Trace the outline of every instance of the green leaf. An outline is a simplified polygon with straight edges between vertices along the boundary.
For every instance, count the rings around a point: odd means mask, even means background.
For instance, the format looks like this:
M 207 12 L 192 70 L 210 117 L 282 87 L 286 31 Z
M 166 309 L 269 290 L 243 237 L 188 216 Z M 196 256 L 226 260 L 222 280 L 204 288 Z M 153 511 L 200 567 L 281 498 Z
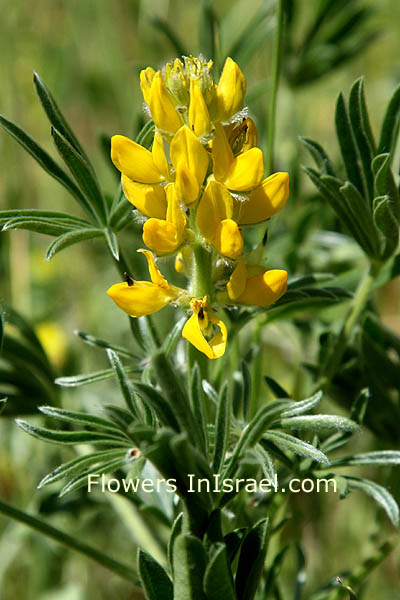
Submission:
M 389 204 L 395 218 L 400 222 L 400 195 L 397 189 L 396 183 L 390 166 L 391 162 L 391 156 L 387 153 L 376 156 L 372 164 L 372 168 L 375 176 L 374 185 L 375 183 L 375 196 L 389 196 L 390 202 Z
M 173 586 L 171 581 L 167 574 L 161 565 L 157 562 L 147 553 L 140 549 L 139 548 L 137 558 L 137 567 L 139 575 L 147 600 L 173 600 Z
M 119 457 L 106 462 L 103 462 L 86 470 L 78 475 L 68 482 L 66 484 L 59 492 L 59 497 L 63 497 L 67 494 L 77 490 L 83 487 L 88 487 L 89 483 L 89 475 L 105 475 L 116 471 L 125 465 L 126 463 L 125 457 Z
M 68 444 L 74 445 L 84 443 L 88 443 L 110 445 L 127 447 L 131 447 L 131 442 L 122 436 L 113 435 L 102 433 L 86 431 L 56 431 L 43 428 L 32 425 L 20 419 L 16 419 L 16 424 L 27 433 L 39 439 L 53 443 Z
M 294 402 L 289 405 L 289 408 L 285 409 L 282 413 L 282 417 L 288 418 L 289 417 L 295 417 L 302 414 L 310 411 L 321 402 L 323 395 L 322 391 L 318 391 L 312 396 L 308 398 L 301 401 Z
M 4 336 L 5 324 L 4 317 L 4 313 L 2 308 L 0 305 L 0 355 L 1 355 L 3 344 Z
M 399 523 L 399 507 L 391 494 L 383 487 L 369 480 L 352 477 L 344 476 L 348 483 L 350 489 L 357 489 L 372 497 L 384 509 L 394 526 L 397 527 Z
M 381 129 L 380 139 L 378 147 L 378 154 L 387 153 L 393 154 L 396 145 L 399 126 L 400 114 L 400 84 L 395 90 L 388 105 L 384 118 Z
M 344 457 L 331 461 L 331 466 L 369 466 L 380 465 L 384 466 L 387 465 L 400 466 L 400 451 L 387 450 L 385 451 L 375 451 L 357 454 L 348 457 Z
M 276 399 L 281 399 L 290 398 L 289 394 L 287 393 L 285 389 L 278 384 L 274 379 L 268 376 L 264 376 L 264 379 L 270 390 Z
M 266 441 L 271 442 L 284 452 L 289 451 L 293 453 L 323 464 L 330 465 L 329 460 L 325 454 L 313 446 L 297 438 L 282 432 L 268 431 L 270 432 L 265 433 L 263 437 Z
M 169 358 L 174 350 L 177 344 L 181 337 L 181 333 L 184 325 L 188 318 L 184 317 L 175 324 L 167 335 L 163 343 L 162 348 L 164 352 L 166 357 Z
M 112 378 L 115 374 L 115 370 L 112 368 L 90 373 L 64 377 L 60 377 L 55 380 L 56 384 L 62 387 L 78 387 L 84 385 L 101 381 Z M 130 367 L 125 367 L 125 371 L 128 373 L 136 373 L 139 371 L 137 369 Z
M 250 372 L 246 361 L 241 361 L 240 368 L 243 380 L 243 415 L 244 419 L 248 420 L 249 416 L 251 400 L 251 387 L 252 385 Z
M 40 406 L 39 411 L 47 416 L 58 419 L 65 422 L 75 423 L 93 427 L 97 430 L 111 430 L 119 435 L 121 433 L 119 428 L 105 419 L 102 418 L 95 415 L 82 412 L 72 411 L 49 406 Z
M 333 167 L 329 158 L 324 150 L 321 145 L 314 141 L 310 139 L 300 136 L 299 139 L 301 143 L 305 146 L 314 160 L 318 169 L 319 169 L 320 174 L 325 174 L 329 175 L 336 176 Z
M 140 414 L 133 400 L 133 391 L 130 383 L 126 375 L 124 367 L 121 362 L 118 356 L 115 351 L 109 348 L 107 350 L 107 355 L 111 365 L 114 370 L 117 377 L 122 395 L 128 408 L 135 420 L 140 420 Z
M 45 260 L 48 261 L 56 254 L 60 251 L 70 246 L 85 240 L 96 238 L 104 235 L 103 229 L 93 228 L 80 229 L 82 230 L 71 231 L 63 234 L 56 238 L 47 248 L 45 256 Z
M 59 131 L 85 160 L 89 165 L 89 162 L 79 142 L 64 117 L 56 103 L 51 93 L 44 82 L 36 72 L 33 73 L 33 80 L 37 94 L 45 112 L 52 126 Z
M 265 518 L 257 523 L 247 534 L 242 544 L 235 581 L 237 598 L 239 600 L 253 600 L 256 594 L 263 571 L 270 534 L 270 525 L 269 518 Z
M 105 226 L 107 221 L 107 212 L 104 198 L 95 175 L 83 158 L 71 144 L 57 129 L 53 127 L 52 132 L 53 139 L 57 150 L 71 172 L 82 192 L 87 199 L 96 215 L 99 223 Z
M 174 581 L 174 600 L 207 600 L 203 590 L 203 581 L 206 565 L 206 552 L 200 540 L 192 535 L 186 534 L 180 534 L 175 541 L 173 551 Z
M 304 415 L 302 416 L 298 416 L 280 419 L 276 426 L 280 427 L 284 429 L 305 430 L 317 433 L 332 430 L 337 430 L 354 432 L 360 429 L 358 424 L 345 417 L 334 415 Z
M 169 427 L 178 432 L 181 430 L 175 414 L 170 405 L 163 395 L 161 394 L 154 388 L 149 385 L 139 382 L 134 382 L 134 388 L 144 403 L 145 403 L 153 409 L 162 424 Z
M 212 463 L 212 469 L 214 473 L 219 473 L 223 467 L 228 446 L 230 426 L 231 402 L 229 391 L 228 382 L 225 382 L 220 394 L 215 426 L 215 434 L 214 449 Z
M 119 259 L 119 247 L 117 237 L 114 232 L 110 229 L 109 228 L 105 228 L 104 232 L 107 243 L 107 244 L 114 259 L 118 261 Z
M 362 174 L 359 164 L 359 156 L 357 151 L 356 144 L 344 98 L 342 93 L 340 93 L 337 100 L 335 115 L 335 122 L 337 135 L 344 163 L 349 181 L 356 187 L 360 194 L 364 193 L 364 186 Z
M 236 600 L 234 585 L 226 548 L 224 544 L 216 544 L 211 550 L 213 553 L 211 558 L 207 566 L 204 577 L 204 590 L 208 600 Z
M 287 544 L 281 548 L 281 549 L 275 556 L 267 575 L 264 590 L 264 596 L 267 597 L 273 593 L 274 589 L 277 584 L 279 580 L 279 574 L 281 569 L 282 563 L 288 550 L 290 546 Z
M 0 115 L 0 126 L 16 140 L 39 164 L 48 174 L 64 186 L 72 195 L 76 199 L 80 205 L 92 218 L 96 216 L 92 208 L 77 186 L 67 174 L 52 158 L 46 151 L 42 148 L 22 129 L 4 117 Z
M 366 106 L 364 90 L 364 82 L 362 77 L 354 82 L 350 91 L 349 100 L 349 115 L 352 129 L 358 148 L 361 160 L 363 177 L 365 184 L 365 190 L 370 201 L 372 201 L 373 195 L 373 176 L 371 168 L 371 163 L 376 151 L 375 144 L 373 139 Z
M 119 355 L 129 358 L 137 360 L 141 360 L 141 357 L 123 347 L 113 344 L 107 341 L 81 331 L 74 331 L 75 335 L 79 336 L 84 342 L 92 346 L 112 350 Z
M 357 239 L 362 247 L 368 253 L 378 254 L 378 250 L 379 242 L 376 230 L 373 225 L 371 209 L 359 192 L 350 182 L 346 182 L 343 186 L 340 187 L 340 192 L 345 201 L 345 205 L 348 212 L 348 215 L 352 222 L 353 228 L 357 233 Z M 372 189 L 371 196 L 372 198 Z
M 169 538 L 167 551 L 169 564 L 172 573 L 173 575 L 173 559 L 174 545 L 177 538 L 182 532 L 183 524 L 183 513 L 180 513 L 176 518 L 172 526 Z
M 105 450 L 103 451 L 94 452 L 81 456 L 79 456 L 59 466 L 44 477 L 38 485 L 38 489 L 45 486 L 53 483 L 70 476 L 74 476 L 86 468 L 92 465 L 101 463 L 110 459 L 117 459 L 115 458 L 125 459 L 126 454 L 126 450 Z
M 389 196 L 382 196 L 384 197 L 379 197 L 374 200 L 374 209 L 373 218 L 376 226 L 381 232 L 384 238 L 380 255 L 382 260 L 386 260 L 396 252 L 399 240 L 399 225 L 395 218 L 391 209 L 390 208 L 390 200 Z

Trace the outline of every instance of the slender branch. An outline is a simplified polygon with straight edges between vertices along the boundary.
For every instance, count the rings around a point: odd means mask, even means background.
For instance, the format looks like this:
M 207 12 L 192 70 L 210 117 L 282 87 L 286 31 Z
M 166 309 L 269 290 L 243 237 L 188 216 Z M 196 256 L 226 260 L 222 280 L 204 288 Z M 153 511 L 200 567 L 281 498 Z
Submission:
M 138 580 L 135 571 L 130 567 L 111 558 L 94 548 L 59 530 L 39 519 L 7 504 L 0 500 L 0 513 L 14 520 L 22 523 L 44 535 L 88 557 L 132 583 Z M 136 592 L 140 592 L 139 587 Z
M 283 0 L 277 0 L 277 20 L 274 49 L 273 64 L 272 85 L 269 105 L 268 122 L 266 162 L 266 171 L 268 176 L 271 172 L 273 167 L 275 134 L 276 122 L 276 108 L 281 66 L 283 33 L 284 25 L 284 13 Z

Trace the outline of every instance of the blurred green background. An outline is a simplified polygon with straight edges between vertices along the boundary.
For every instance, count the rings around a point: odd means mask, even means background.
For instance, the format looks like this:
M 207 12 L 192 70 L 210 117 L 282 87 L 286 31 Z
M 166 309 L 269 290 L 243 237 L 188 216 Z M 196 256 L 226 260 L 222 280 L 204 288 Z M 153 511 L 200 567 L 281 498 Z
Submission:
M 173 44 L 154 21 L 160 19 L 172 25 L 185 51 L 197 55 L 202 42 L 199 32 L 201 2 L 194 0 L 40 0 L 36 2 L 1 0 L 2 23 L 0 41 L 0 112 L 23 127 L 54 156 L 49 127 L 32 86 L 32 71 L 37 71 L 51 90 L 93 162 L 104 189 L 113 195 L 118 182 L 99 145 L 100 136 L 118 133 L 134 137 L 144 119 L 138 74 L 144 66 L 158 67 L 177 55 Z M 356 57 L 306 85 L 295 85 L 283 74 L 279 93 L 275 170 L 290 170 L 294 192 L 284 212 L 272 225 L 271 261 L 281 267 L 288 250 L 279 244 L 279 232 L 303 214 L 309 201 L 316 207 L 312 233 L 299 245 L 297 260 L 320 271 L 362 264 L 362 259 L 353 246 L 332 245 L 327 258 L 313 236 L 318 230 L 333 228 L 333 216 L 321 203 L 315 205 L 315 191 L 299 170 L 299 163 L 310 163 L 297 140 L 299 134 L 318 140 L 334 158 L 338 155 L 333 116 L 336 94 L 341 90 L 347 93 L 355 78 L 365 74 L 366 91 L 373 129 L 378 130 L 384 107 L 400 79 L 400 4 L 395 0 L 360 1 L 375 10 L 364 27 L 379 34 Z M 35 325 L 59 375 L 100 369 L 107 365 L 102 353 L 85 349 L 72 332 L 77 329 L 120 342 L 128 335 L 125 316 L 114 308 L 104 291 L 119 279 L 103 243 L 96 240 L 76 245 L 44 263 L 48 237 L 21 231 L 0 234 L 0 295 Z M 83 498 L 77 494 L 60 501 L 46 491 L 35 491 L 38 481 L 62 457 L 73 455 L 28 438 L 9 421 L 1 422 L 0 495 L 12 504 L 51 515 L 53 522 L 115 555 L 134 560 L 137 537 L 135 522 L 118 518 L 109 509 L 109 499 L 101 497 Z M 51 600 L 132 598 L 129 587 L 100 568 L 17 525 L 0 521 L 0 597 Z M 383 530 L 391 531 L 385 520 L 375 518 L 376 506 L 356 493 L 342 503 L 332 494 L 320 501 L 316 520 L 315 505 L 305 496 L 296 499 L 296 509 L 303 519 L 297 526 L 307 556 L 310 587 L 364 559 Z M 233 2 L 217 0 L 212 7 L 225 24 L 220 41 L 220 56 L 224 58 L 232 32 L 247 32 L 248 42 L 239 62 L 247 78 L 249 113 L 256 118 L 264 148 L 270 80 L 273 33 L 273 3 L 257 0 Z M 0 207 L 70 210 L 70 198 L 11 138 L 0 134 Z M 267 364 L 267 372 L 292 388 L 299 383 L 289 369 L 304 359 L 302 341 L 290 323 L 270 326 L 265 344 L 265 355 L 278 355 Z M 385 600 L 400 598 L 399 550 L 371 575 L 366 598 Z M 117 394 L 112 386 L 103 384 L 63 393 L 63 405 L 72 407 L 95 407 Z M 400 334 L 400 298 L 398 280 L 385 287 L 378 300 L 384 322 Z M 314 3 L 300 2 L 293 38 L 300 39 L 312 12 Z M 252 21 L 267 10 L 257 51 L 252 53 Z M 126 248 L 131 241 L 133 257 L 139 238 L 133 229 L 123 234 Z

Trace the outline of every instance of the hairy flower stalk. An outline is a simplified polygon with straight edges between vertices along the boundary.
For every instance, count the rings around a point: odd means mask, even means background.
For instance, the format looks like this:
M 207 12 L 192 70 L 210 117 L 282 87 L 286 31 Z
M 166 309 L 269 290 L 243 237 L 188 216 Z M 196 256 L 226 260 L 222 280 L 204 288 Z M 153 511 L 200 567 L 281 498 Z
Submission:
M 158 73 L 149 67 L 140 73 L 141 91 L 156 126 L 151 151 L 118 134 L 112 137 L 111 157 L 122 176 L 122 185 L 126 198 L 147 218 L 143 227 L 143 242 L 150 250 L 141 250 L 148 262 L 151 282 L 128 280 L 110 287 L 108 294 L 122 310 L 134 317 L 152 314 L 172 302 L 191 313 L 181 335 L 211 360 L 224 355 L 228 335 L 227 327 L 219 315 L 224 306 L 243 305 L 265 307 L 279 299 L 286 292 L 287 272 L 277 269 L 269 270 L 252 262 L 252 253 L 244 253 L 243 228 L 267 221 L 285 206 L 289 193 L 289 176 L 283 171 L 265 177 L 263 153 L 257 146 L 258 135 L 254 121 L 247 117 L 243 108 L 246 89 L 246 81 L 239 67 L 231 58 L 227 58 L 219 82 L 215 83 L 211 75 L 212 61 L 206 62 L 203 58 L 185 57 L 167 65 Z M 165 280 L 156 264 L 156 257 L 175 255 L 175 270 L 186 275 L 188 282 L 187 289 L 178 288 Z

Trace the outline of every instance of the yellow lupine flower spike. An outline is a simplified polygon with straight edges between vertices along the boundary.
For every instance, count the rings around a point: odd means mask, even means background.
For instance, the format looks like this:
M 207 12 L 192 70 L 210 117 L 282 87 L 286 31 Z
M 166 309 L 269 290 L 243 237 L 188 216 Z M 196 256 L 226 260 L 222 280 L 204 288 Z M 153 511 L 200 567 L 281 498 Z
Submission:
M 201 352 L 205 354 L 210 359 L 216 359 L 221 357 L 225 351 L 227 340 L 227 329 L 224 323 L 211 312 L 207 309 L 208 299 L 206 295 L 202 300 L 191 298 L 190 303 L 193 313 L 186 323 L 182 331 L 182 336 L 186 339 Z M 214 334 L 215 327 L 218 331 Z M 210 339 L 205 339 L 209 335 Z
M 144 215 L 148 217 L 154 217 L 160 219 L 166 219 L 167 203 L 165 191 L 165 187 L 158 185 L 136 183 L 124 175 L 122 175 L 121 180 L 122 187 L 124 194 L 128 201 L 132 204 Z
M 201 234 L 205 237 L 208 242 L 214 246 L 219 253 L 230 258 L 236 258 L 242 253 L 243 247 L 243 238 L 236 222 L 232 220 L 233 208 L 233 199 L 227 188 L 222 184 L 215 181 L 210 181 L 207 185 L 200 200 L 197 211 L 197 225 Z
M 277 172 L 265 179 L 256 189 L 251 192 L 247 201 L 236 203 L 236 219 L 239 224 L 246 225 L 259 223 L 273 216 L 283 209 L 289 196 L 289 175 L 285 172 Z
M 165 188 L 168 206 L 165 221 L 158 218 L 151 218 L 143 224 L 143 240 L 146 245 L 158 255 L 168 254 L 175 251 L 183 242 L 185 237 L 186 222 L 186 218 L 177 199 L 174 184 L 168 184 Z
M 199 195 L 200 189 L 208 169 L 209 161 L 208 153 L 199 141 L 197 137 L 187 126 L 183 126 L 175 135 L 170 146 L 170 154 L 172 163 L 176 171 L 175 187 L 178 199 L 185 205 L 189 205 L 196 201 Z
M 135 281 L 128 277 L 126 282 L 115 284 L 108 289 L 107 293 L 120 308 L 129 315 L 133 317 L 139 317 L 151 314 L 161 309 L 174 300 L 183 293 L 183 290 L 169 284 L 157 267 L 153 254 L 147 250 L 141 249 L 137 251 L 144 254 L 148 263 L 151 281 Z
M 222 121 L 226 121 L 240 110 L 242 109 L 246 92 L 246 80 L 237 64 L 229 56 L 225 62 L 223 70 L 215 92 L 213 107 L 215 115 L 215 120 Z
M 252 148 L 242 153 L 235 157 L 229 144 L 229 142 L 223 127 L 220 123 L 215 123 L 215 135 L 212 144 L 212 155 L 214 167 L 214 175 L 216 180 L 224 184 L 230 189 L 238 192 L 251 190 L 257 187 L 262 181 L 264 174 L 263 156 L 262 151 L 258 148 Z
M 236 303 L 264 307 L 271 305 L 275 302 L 286 292 L 288 275 L 286 271 L 277 269 L 269 270 L 262 269 L 262 272 L 249 277 L 248 269 L 244 263 L 242 258 L 240 258 L 237 266 L 231 276 L 227 285 L 227 289 L 230 299 Z

